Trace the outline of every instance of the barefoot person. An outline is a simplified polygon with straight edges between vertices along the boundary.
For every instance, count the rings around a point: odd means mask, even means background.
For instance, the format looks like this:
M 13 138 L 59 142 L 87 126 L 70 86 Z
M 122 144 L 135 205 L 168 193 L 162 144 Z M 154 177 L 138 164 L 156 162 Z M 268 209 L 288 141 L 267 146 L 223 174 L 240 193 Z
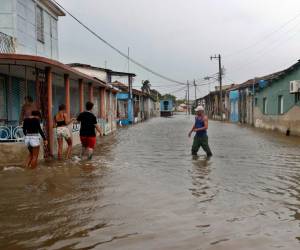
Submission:
M 208 124 L 208 119 L 206 115 L 204 114 L 204 110 L 203 106 L 199 106 L 195 109 L 196 115 L 195 119 L 195 123 L 194 125 L 189 133 L 189 137 L 191 137 L 192 133 L 194 132 L 196 133 L 194 137 L 192 148 L 192 155 L 196 157 L 198 152 L 199 150 L 201 146 L 206 153 L 208 158 L 212 157 L 212 153 L 208 144 L 208 138 L 207 134 Z
M 93 152 L 96 142 L 96 129 L 100 135 L 101 136 L 102 136 L 102 132 L 100 127 L 97 123 L 97 120 L 95 115 L 91 112 L 93 108 L 94 104 L 91 102 L 87 102 L 86 105 L 86 110 L 78 115 L 77 120 L 81 124 L 80 131 L 80 138 L 82 146 L 82 152 L 81 157 L 83 158 L 86 153 L 88 157 L 88 159 L 92 159 Z
M 63 140 L 65 140 L 68 146 L 67 150 L 66 159 L 70 159 L 72 150 L 72 140 L 71 133 L 68 127 L 68 125 L 72 123 L 72 120 L 70 120 L 67 113 L 66 112 L 66 108 L 64 104 L 59 105 L 59 112 L 55 115 L 54 120 L 54 127 L 56 127 L 56 131 L 58 146 L 58 159 L 60 160 L 62 159 L 63 149 Z
M 47 145 L 47 141 L 44 133 L 42 129 L 41 130 L 40 121 L 41 115 L 39 111 L 32 111 L 31 116 L 28 117 L 24 119 L 23 126 L 23 132 L 25 136 L 25 144 L 28 148 L 29 151 L 29 155 L 25 166 L 33 169 L 37 167 L 38 158 L 39 154 L 40 146 L 40 134 L 44 140 L 44 144 Z

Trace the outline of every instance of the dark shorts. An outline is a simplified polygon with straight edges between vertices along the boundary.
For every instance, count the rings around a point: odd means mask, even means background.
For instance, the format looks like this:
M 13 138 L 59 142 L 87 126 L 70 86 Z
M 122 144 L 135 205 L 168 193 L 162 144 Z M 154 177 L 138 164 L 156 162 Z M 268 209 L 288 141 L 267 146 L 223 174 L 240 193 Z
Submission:
M 80 136 L 81 143 L 84 148 L 89 148 L 94 149 L 96 144 L 96 137 L 92 137 Z

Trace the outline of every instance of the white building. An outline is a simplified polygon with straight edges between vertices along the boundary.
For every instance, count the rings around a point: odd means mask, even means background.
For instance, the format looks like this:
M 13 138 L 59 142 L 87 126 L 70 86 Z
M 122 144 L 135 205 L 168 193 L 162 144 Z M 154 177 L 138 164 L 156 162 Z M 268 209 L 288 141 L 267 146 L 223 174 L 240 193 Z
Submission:
M 58 30 L 57 26 L 58 18 L 66 14 L 55 4 L 50 0 L 1 0 L 0 9 L 0 53 L 12 53 L 34 55 L 41 56 L 57 60 L 59 56 L 58 49 Z

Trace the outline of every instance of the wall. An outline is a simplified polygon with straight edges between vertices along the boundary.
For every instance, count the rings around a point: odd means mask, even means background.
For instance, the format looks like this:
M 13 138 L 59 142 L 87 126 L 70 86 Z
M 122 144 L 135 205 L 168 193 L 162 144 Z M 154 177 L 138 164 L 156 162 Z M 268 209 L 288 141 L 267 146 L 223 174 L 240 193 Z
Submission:
M 77 70 L 78 70 L 78 71 L 83 73 L 92 77 L 95 77 L 105 82 L 107 82 L 107 73 L 105 71 L 92 69 L 80 67 L 72 67 Z
M 15 27 L 16 25 L 14 15 L 15 15 L 16 5 L 16 0 L 1 0 L 0 11 L 0 31 L 4 33 L 13 37 L 15 37 Z
M 294 94 L 290 94 L 289 91 L 289 85 L 290 81 L 295 80 L 300 80 L 300 70 L 298 69 L 290 73 L 281 79 L 274 82 L 268 86 L 256 93 L 257 102 L 257 106 L 263 114 L 263 98 L 266 97 L 267 99 L 267 114 L 270 115 L 278 115 L 278 95 L 282 95 L 284 99 L 283 102 L 284 102 L 283 109 L 284 113 L 288 112 L 294 105 L 299 105 L 299 102 L 295 104 L 295 98 Z
M 255 123 L 255 127 L 269 130 L 278 131 L 282 133 L 286 133 L 288 129 L 290 130 L 290 134 L 300 136 L 300 108 L 299 106 L 295 106 L 292 108 L 287 112 L 283 115 L 280 116 L 276 115 L 263 115 L 259 108 L 255 107 L 254 111 Z
M 21 54 L 25 54 L 36 55 L 58 60 L 58 36 L 57 23 L 58 17 L 48 11 L 44 11 L 44 34 L 45 42 L 43 43 L 37 41 L 36 28 L 36 3 L 32 0 L 1 0 L 0 9 L 0 31 L 15 38 L 16 44 L 16 53 Z M 42 4 L 38 4 L 45 10 L 46 8 Z

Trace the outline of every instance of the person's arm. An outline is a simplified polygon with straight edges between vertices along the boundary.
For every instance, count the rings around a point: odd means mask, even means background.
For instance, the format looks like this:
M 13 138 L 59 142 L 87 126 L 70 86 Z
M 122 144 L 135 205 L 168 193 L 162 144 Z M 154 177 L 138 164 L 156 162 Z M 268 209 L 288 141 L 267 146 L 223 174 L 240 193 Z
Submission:
M 103 135 L 102 130 L 98 123 L 97 124 L 97 119 L 94 115 L 94 125 L 96 130 L 100 135 L 101 137 Z
M 22 124 L 24 118 L 25 108 L 23 104 L 21 111 L 19 119 L 19 124 Z
M 195 129 L 195 124 L 194 124 L 188 135 L 190 138 Z
M 69 125 L 74 121 L 70 119 L 67 113 L 65 113 L 63 114 L 66 125 Z
M 56 121 L 56 114 L 53 119 L 53 128 L 56 128 L 56 124 L 57 126 Z
M 26 137 L 27 133 L 27 129 L 28 125 L 27 127 L 27 121 L 25 120 L 23 124 L 23 129 L 22 127 L 23 131 L 23 133 Z
M 102 130 L 100 126 L 97 124 L 95 124 L 95 128 L 100 135 L 101 136 L 103 136 Z
M 41 127 L 39 121 L 38 124 L 39 128 L 38 126 L 39 133 L 42 137 L 44 141 L 45 144 L 47 144 L 47 139 Z

